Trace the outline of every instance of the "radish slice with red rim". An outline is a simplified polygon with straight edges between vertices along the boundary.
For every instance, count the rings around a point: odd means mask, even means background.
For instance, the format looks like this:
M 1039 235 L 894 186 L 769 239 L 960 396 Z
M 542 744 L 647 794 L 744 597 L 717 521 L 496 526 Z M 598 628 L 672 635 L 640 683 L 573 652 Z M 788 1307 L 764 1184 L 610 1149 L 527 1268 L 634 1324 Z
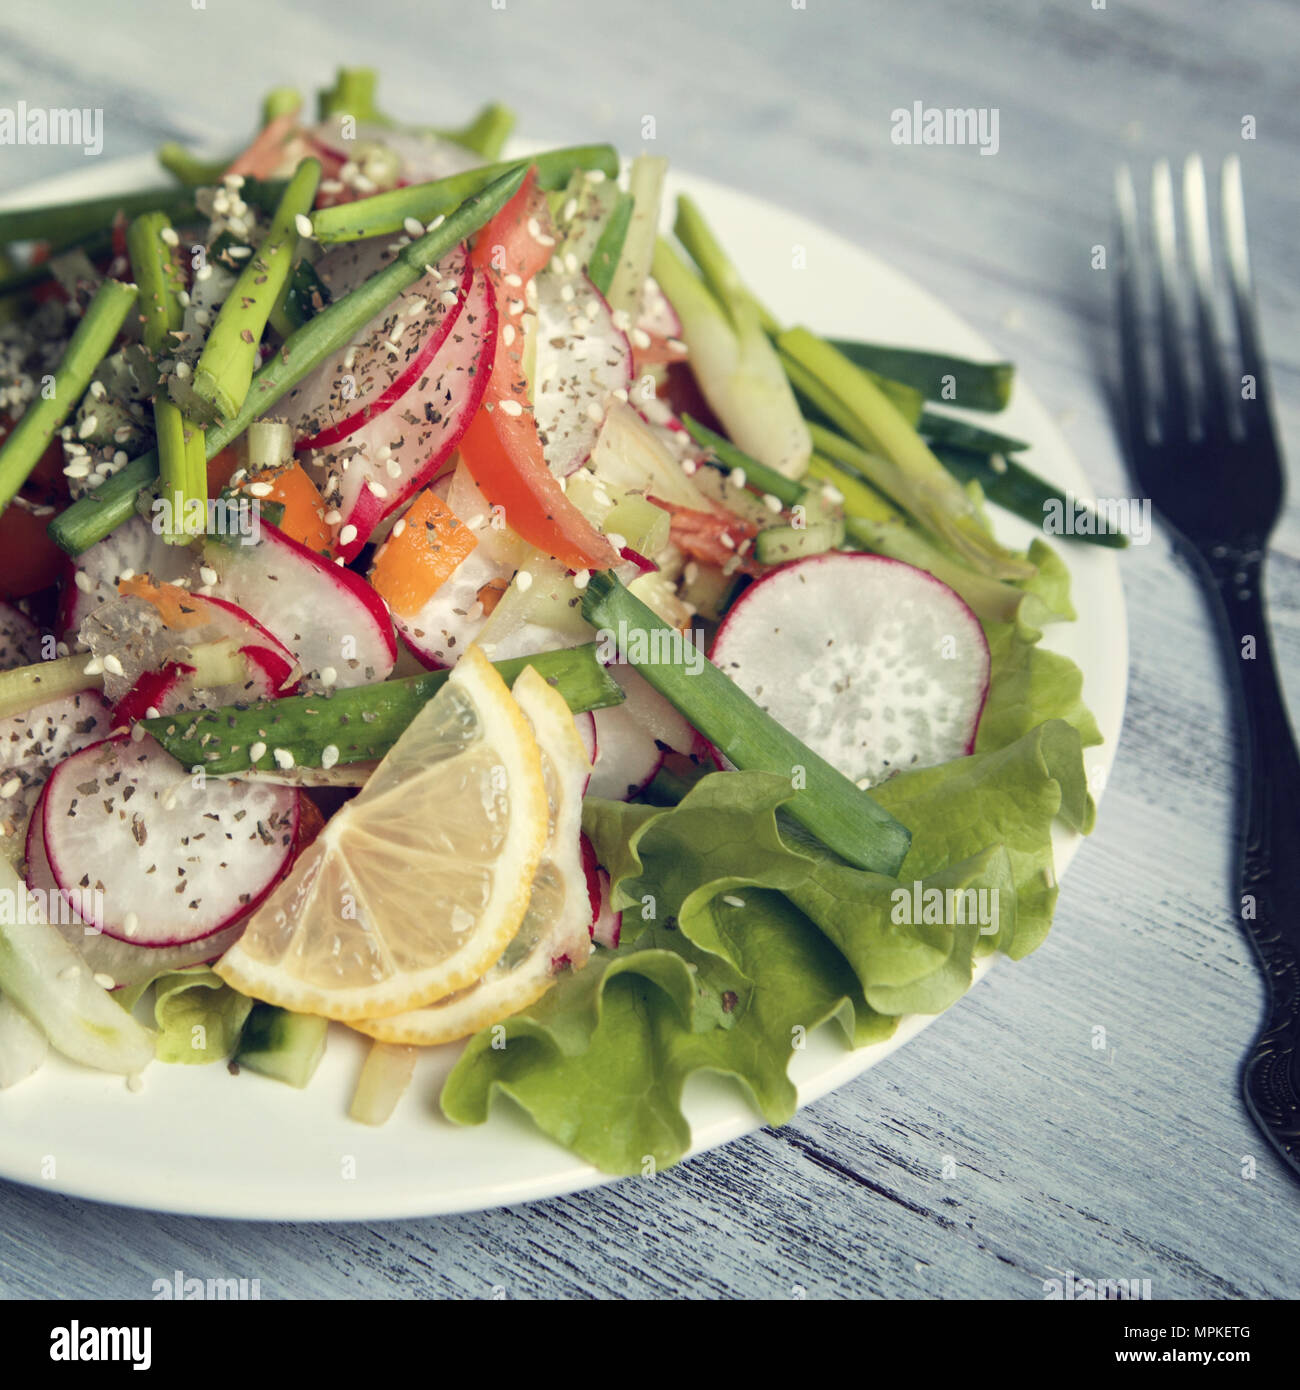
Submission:
M 710 652 L 714 662 L 784 727 L 853 780 L 870 786 L 902 770 L 936 765 L 971 752 L 988 687 L 990 664 L 988 645 L 978 619 L 955 592 L 922 570 L 881 556 L 839 553 L 815 556 L 781 567 L 750 586 L 728 612 Z
M 398 296 L 349 342 L 286 396 L 284 408 L 299 451 L 323 449 L 339 443 L 399 400 L 430 363 L 455 324 L 471 288 L 472 270 L 463 244 L 454 249 L 412 287 Z M 391 238 L 372 238 L 335 247 L 317 263 L 315 270 L 336 300 L 395 260 L 396 246 Z
M 211 707 L 275 697 L 295 691 L 299 672 L 292 653 L 250 614 L 224 599 L 163 585 L 158 591 L 159 605 L 138 593 L 127 593 L 100 606 L 83 624 L 78 636 L 104 667 L 104 689 L 108 698 L 118 702 L 115 713 L 120 724 L 141 717 L 150 706 L 165 714 L 199 706 Z
M 68 755 L 106 736 L 114 725 L 109 706 L 95 691 L 85 691 L 43 703 L 20 714 L 0 720 L 0 831 L 6 839 L 21 833 L 52 769 Z
M 632 380 L 632 357 L 626 333 L 616 327 L 607 301 L 584 275 L 568 276 L 549 270 L 538 273 L 533 282 L 537 288 L 535 362 L 532 373 L 534 413 L 546 463 L 553 474 L 564 477 L 581 467 L 591 455 L 611 398 L 616 391 L 627 392 Z
M 400 397 L 333 446 L 306 449 L 301 458 L 317 481 L 326 505 L 340 513 L 337 552 L 345 561 L 355 557 L 381 520 L 437 475 L 450 456 L 480 404 L 489 373 L 481 368 L 495 349 L 496 319 L 495 301 L 485 276 L 475 273 L 465 306 L 437 351 Z
M 618 948 L 621 932 L 621 911 L 615 911 L 612 906 L 612 892 L 609 876 L 598 862 L 594 848 L 586 836 L 582 835 L 580 839 L 583 866 L 587 882 L 591 916 L 589 930 L 592 940 L 598 945 L 611 949 Z
M 112 937 L 141 946 L 173 946 L 207 938 L 248 914 L 274 886 L 292 861 L 299 818 L 298 792 L 278 785 L 201 777 L 185 771 L 151 739 L 116 736 L 84 749 L 63 761 L 51 776 L 43 796 L 42 827 L 50 867 L 59 890 L 69 894 L 80 916 Z
M 160 584 L 193 576 L 196 568 L 189 547 L 166 544 L 143 518 L 134 516 L 79 556 L 66 575 L 61 593 L 57 629 L 79 650 L 84 648 L 74 637 L 84 621 L 95 609 L 118 596 L 118 585 L 124 579 L 148 573 Z
M 76 950 L 94 974 L 112 979 L 114 990 L 144 985 L 161 973 L 179 970 L 216 960 L 243 935 L 246 918 L 205 937 L 175 946 L 151 946 L 122 941 L 89 926 L 74 912 L 72 895 L 61 895 L 48 860 L 43 833 L 43 818 L 39 811 L 32 816 L 26 844 L 27 887 L 40 894 L 51 909 L 55 927 Z
M 303 685 L 310 690 L 376 683 L 390 675 L 398 652 L 388 609 L 374 589 L 359 575 L 316 554 L 264 521 L 259 542 L 252 546 L 208 544 L 204 558 L 218 576 L 214 589 L 271 631 L 296 658 L 304 673 Z

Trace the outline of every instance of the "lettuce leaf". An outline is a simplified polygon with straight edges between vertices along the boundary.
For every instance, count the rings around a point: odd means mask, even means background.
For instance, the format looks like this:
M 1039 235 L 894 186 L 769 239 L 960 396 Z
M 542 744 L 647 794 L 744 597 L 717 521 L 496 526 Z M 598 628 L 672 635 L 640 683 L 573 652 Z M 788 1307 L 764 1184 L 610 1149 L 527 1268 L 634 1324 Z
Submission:
M 780 807 L 792 793 L 787 781 L 767 773 L 717 773 L 702 778 L 676 806 L 663 808 L 588 800 L 583 819 L 624 915 L 622 944 L 561 981 L 534 1006 L 473 1038 L 445 1084 L 441 1107 L 456 1123 L 482 1123 L 498 1093 L 514 1099 L 549 1136 L 607 1172 L 625 1174 L 659 1169 L 687 1152 L 691 1135 L 681 1108 L 682 1087 L 693 1072 L 710 1071 L 736 1078 L 768 1124 L 788 1120 L 797 1098 L 786 1072 L 795 1045 L 813 1029 L 836 1017 L 852 1047 L 889 1037 L 904 1012 L 939 1012 L 968 988 L 974 959 L 995 947 L 1020 957 L 1042 940 L 1055 896 L 1050 827 L 1057 813 L 1082 830 L 1092 823 L 1079 732 L 1054 720 L 1004 748 L 896 777 L 875 792 L 915 833 L 900 880 L 865 873 L 837 860 L 784 817 Z M 997 891 L 988 923 L 915 923 L 899 918 L 900 899 L 935 888 Z
M 1073 620 L 1076 615 L 1071 601 L 1069 570 L 1056 552 L 1042 540 L 1035 540 L 1027 555 L 1037 568 L 1034 576 L 1024 583 L 1027 599 L 1017 623 L 983 623 L 991 658 L 990 688 L 977 733 L 976 752 L 986 752 L 1005 747 L 1047 720 L 1062 719 L 1078 731 L 1086 748 L 1102 743 L 1102 737 L 1094 718 L 1082 699 L 1083 674 L 1069 657 L 1040 648 L 1041 629 L 1032 624 L 1059 619 Z
M 167 1063 L 200 1064 L 225 1060 L 234 1050 L 253 1002 L 230 987 L 205 965 L 159 975 L 156 981 L 154 1012 L 159 1031 L 156 1042 L 157 1060 Z

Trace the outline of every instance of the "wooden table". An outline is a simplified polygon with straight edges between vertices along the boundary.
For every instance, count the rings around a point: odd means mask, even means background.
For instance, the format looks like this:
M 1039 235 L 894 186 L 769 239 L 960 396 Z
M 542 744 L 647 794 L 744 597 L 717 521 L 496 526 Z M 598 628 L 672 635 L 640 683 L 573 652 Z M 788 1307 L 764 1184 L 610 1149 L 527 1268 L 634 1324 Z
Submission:
M 1200 595 L 1163 534 L 1123 559 L 1133 647 L 1128 718 L 1097 831 L 1071 867 L 1051 939 L 1027 962 L 995 973 L 913 1044 L 778 1131 L 765 1131 L 660 1176 L 522 1208 L 445 1219 L 348 1226 L 272 1226 L 192 1220 L 105 1208 L 17 1186 L 0 1185 L 0 1295 L 145 1297 L 171 1274 L 259 1278 L 263 1296 L 662 1297 L 1041 1296 L 1054 1275 L 1150 1278 L 1155 1297 L 1300 1295 L 1300 1192 L 1244 1116 L 1235 1073 L 1259 1017 L 1262 987 L 1232 917 L 1233 748 L 1226 695 Z M 343 61 L 380 66 L 385 100 L 396 113 L 454 122 L 489 95 L 514 105 L 532 136 L 640 145 L 643 116 L 655 116 L 658 149 L 679 165 L 795 207 L 886 257 L 953 304 L 999 346 L 1059 416 L 1101 495 L 1129 494 L 1100 384 L 1114 357 L 1109 275 L 1091 268 L 1092 248 L 1110 239 L 1111 175 L 1119 160 L 1241 153 L 1283 436 L 1300 448 L 1300 281 L 1293 238 L 1300 214 L 1294 0 L 1109 0 L 950 0 L 691 3 L 573 0 L 357 5 L 350 0 L 209 0 L 205 7 L 50 0 L 0 18 L 0 104 L 103 107 L 106 158 L 223 134 L 223 118 L 245 123 L 265 88 L 290 81 L 311 89 Z M 999 108 L 999 154 L 891 144 L 891 111 L 913 104 Z M 1269 583 L 1281 666 L 1300 701 L 1300 513 L 1293 505 L 1278 536 Z M 82 164 L 80 150 L 0 148 L 0 187 Z

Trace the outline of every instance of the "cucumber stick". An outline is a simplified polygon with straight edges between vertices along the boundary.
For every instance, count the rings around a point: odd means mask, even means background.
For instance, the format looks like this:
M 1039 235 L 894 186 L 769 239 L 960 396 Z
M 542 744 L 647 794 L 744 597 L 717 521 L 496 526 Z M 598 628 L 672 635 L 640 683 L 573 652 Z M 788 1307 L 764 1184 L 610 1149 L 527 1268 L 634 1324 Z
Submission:
M 256 1002 L 245 1023 L 234 1058 L 236 1064 L 300 1089 L 308 1084 L 324 1054 L 327 1038 L 328 1020 L 316 1016 L 297 1014 L 263 1002 Z
M 778 564 L 827 552 L 835 549 L 844 542 L 845 528 L 842 518 L 812 521 L 802 527 L 790 526 L 769 527 L 758 532 L 754 542 L 756 558 L 763 564 Z

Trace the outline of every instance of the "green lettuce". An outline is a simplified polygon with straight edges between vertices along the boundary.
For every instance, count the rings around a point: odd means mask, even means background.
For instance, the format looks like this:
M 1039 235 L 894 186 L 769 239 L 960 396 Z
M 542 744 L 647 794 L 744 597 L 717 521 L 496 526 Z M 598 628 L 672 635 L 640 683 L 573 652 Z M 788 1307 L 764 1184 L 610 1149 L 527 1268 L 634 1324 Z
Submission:
M 995 947 L 1021 956 L 1040 941 L 1055 893 L 1050 834 L 1056 814 L 1085 830 L 1091 821 L 1079 733 L 1055 720 L 1001 750 L 898 776 L 877 791 L 916 836 L 899 881 L 853 869 L 809 839 L 780 811 L 792 788 L 780 777 L 760 772 L 715 773 L 701 779 L 676 806 L 662 808 L 589 800 L 583 818 L 624 918 L 621 946 L 564 979 L 532 1007 L 472 1039 L 444 1086 L 441 1106 L 451 1120 L 483 1123 L 497 1094 L 509 1095 L 551 1137 L 607 1172 L 625 1174 L 659 1169 L 687 1152 L 691 1136 L 680 1105 L 683 1084 L 694 1071 L 712 1071 L 736 1078 L 768 1124 L 788 1120 L 797 1098 L 785 1070 L 802 1037 L 834 1017 L 852 1047 L 889 1037 L 904 1012 L 939 1012 L 968 988 L 974 960 Z M 998 890 L 989 922 L 898 921 L 901 894 L 910 905 L 917 891 Z
M 977 733 L 976 752 L 986 752 L 1007 746 L 1047 720 L 1062 719 L 1078 731 L 1086 748 L 1102 743 L 1102 737 L 1094 718 L 1082 699 L 1083 675 L 1077 665 L 1067 657 L 1038 646 L 1042 631 L 1033 624 L 1058 619 L 1073 620 L 1076 615 L 1071 601 L 1068 569 L 1055 551 L 1043 541 L 1035 540 L 1027 556 L 1036 566 L 1036 574 L 1023 584 L 1027 598 L 1016 623 L 984 622 L 991 660 L 990 688 Z
M 225 1060 L 234 1050 L 253 1002 L 228 986 L 209 967 L 198 966 L 160 975 L 156 981 L 154 1012 L 158 1030 L 156 1052 L 158 1060 L 166 1063 L 199 1064 Z

